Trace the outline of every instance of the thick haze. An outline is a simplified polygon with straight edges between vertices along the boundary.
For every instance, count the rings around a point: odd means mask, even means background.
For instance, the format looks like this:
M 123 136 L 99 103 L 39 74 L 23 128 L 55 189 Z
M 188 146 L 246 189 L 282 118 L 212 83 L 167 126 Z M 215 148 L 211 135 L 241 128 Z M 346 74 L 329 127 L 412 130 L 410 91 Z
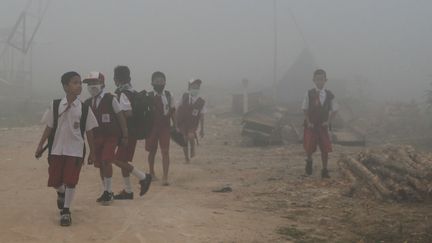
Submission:
M 160 70 L 166 73 L 170 88 L 185 87 L 185 82 L 193 77 L 201 77 L 209 86 L 230 83 L 239 83 L 242 78 L 248 78 L 253 85 L 262 84 L 271 85 L 273 76 L 273 2 L 268 0 L 155 0 L 151 1 L 133 0 L 53 0 L 50 5 L 41 27 L 36 37 L 37 44 L 34 49 L 34 85 L 36 90 L 60 90 L 59 79 L 62 73 L 69 70 L 75 70 L 85 75 L 88 71 L 97 70 L 104 72 L 111 83 L 113 67 L 118 64 L 130 65 L 134 84 L 140 88 L 149 88 L 149 78 L 153 71 Z M 432 1 L 424 0 L 409 1 L 405 0 L 355 0 L 298 1 L 278 0 L 278 78 L 282 77 L 301 51 L 307 45 L 319 66 L 327 70 L 329 79 L 355 79 L 362 76 L 369 80 L 368 87 L 375 89 L 373 95 L 393 99 L 421 98 L 432 79 L 430 67 L 432 60 L 432 19 L 431 15 Z M 0 29 L 12 27 L 27 1 L 21 0 L 1 0 L 0 17 Z M 306 40 L 305 45 L 290 13 L 294 14 L 299 27 Z

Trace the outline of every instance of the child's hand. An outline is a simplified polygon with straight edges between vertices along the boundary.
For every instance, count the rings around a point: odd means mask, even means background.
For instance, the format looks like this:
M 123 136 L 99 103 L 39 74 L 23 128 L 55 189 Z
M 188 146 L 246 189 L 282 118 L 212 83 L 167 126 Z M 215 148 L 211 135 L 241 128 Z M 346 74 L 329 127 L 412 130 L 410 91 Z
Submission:
M 91 151 L 88 157 L 88 165 L 91 165 L 95 162 L 96 158 L 94 152 Z
M 35 153 L 35 158 L 38 159 L 42 156 L 42 154 L 43 150 L 42 145 L 38 145 L 38 146 Z

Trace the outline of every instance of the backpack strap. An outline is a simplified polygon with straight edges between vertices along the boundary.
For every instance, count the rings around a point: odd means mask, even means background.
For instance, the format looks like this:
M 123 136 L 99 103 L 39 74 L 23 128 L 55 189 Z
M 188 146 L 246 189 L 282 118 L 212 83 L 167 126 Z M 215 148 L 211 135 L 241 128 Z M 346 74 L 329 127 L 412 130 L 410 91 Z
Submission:
M 165 95 L 167 98 L 168 103 L 170 110 L 171 108 L 172 103 L 171 105 L 172 98 L 171 93 L 169 91 L 165 90 L 164 93 L 165 91 Z
M 84 140 L 84 135 L 86 127 L 86 123 L 88 115 L 89 109 L 89 105 L 85 103 L 82 103 L 82 110 L 80 122 L 80 126 L 81 134 Z
M 90 108 L 88 104 L 85 103 L 81 103 L 82 107 L 81 108 L 81 112 L 80 127 L 81 133 L 83 140 L 85 139 L 84 133 L 85 135 L 87 116 L 88 118 L 88 113 Z M 85 141 L 84 141 L 83 152 L 83 157 L 81 158 L 77 158 L 76 163 L 78 164 L 83 163 L 84 160 L 86 155 L 86 148 Z
M 59 113 L 59 107 L 61 100 L 62 99 L 55 99 L 57 100 L 53 100 L 53 106 L 52 110 L 53 114 L 53 126 L 52 131 L 49 137 L 48 138 L 48 147 L 49 155 L 51 155 L 52 148 L 56 131 L 57 130 Z

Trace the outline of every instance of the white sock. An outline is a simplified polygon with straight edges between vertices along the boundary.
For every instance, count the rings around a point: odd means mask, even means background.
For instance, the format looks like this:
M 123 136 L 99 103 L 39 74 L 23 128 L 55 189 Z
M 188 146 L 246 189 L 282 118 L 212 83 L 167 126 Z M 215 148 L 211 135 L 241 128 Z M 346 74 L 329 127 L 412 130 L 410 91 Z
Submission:
M 64 208 L 70 208 L 71 203 L 73 199 L 75 191 L 75 188 L 70 188 L 66 187 L 65 193 L 65 197 Z
M 124 183 L 124 188 L 127 193 L 131 193 L 132 192 L 132 188 L 130 180 L 130 177 L 123 177 Z
M 66 186 L 62 185 L 60 186 L 56 188 L 55 188 L 57 192 L 61 193 L 65 193 L 65 187 Z
M 112 192 L 112 177 L 106 178 L 108 177 L 104 177 L 104 191 Z
M 146 177 L 145 173 L 135 168 L 134 167 L 131 173 L 135 176 L 140 180 L 142 180 L 146 178 Z

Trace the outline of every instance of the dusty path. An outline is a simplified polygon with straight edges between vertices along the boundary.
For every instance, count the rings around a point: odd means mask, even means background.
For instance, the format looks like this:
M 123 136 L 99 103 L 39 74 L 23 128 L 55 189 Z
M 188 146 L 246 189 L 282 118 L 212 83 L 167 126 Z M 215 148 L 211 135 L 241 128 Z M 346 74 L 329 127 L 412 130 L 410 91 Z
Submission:
M 58 213 L 55 202 L 56 194 L 52 189 L 46 187 L 47 171 L 47 160 L 34 160 L 33 151 L 43 128 L 35 127 L 0 130 L 0 196 L 0 242 L 290 242 L 347 242 L 385 240 L 390 243 L 413 239 L 417 242 L 427 242 L 432 239 L 432 206 L 428 205 L 408 205 L 386 204 L 365 198 L 349 198 L 342 195 L 346 186 L 337 173 L 335 162 L 341 152 L 354 152 L 360 149 L 337 147 L 330 162 L 333 179 L 324 181 L 319 178 L 319 165 L 316 165 L 314 177 L 303 178 L 303 155 L 301 146 L 296 145 L 262 148 L 242 146 L 238 118 L 223 115 L 210 118 L 206 136 L 198 150 L 198 157 L 189 164 L 185 164 L 179 146 L 172 145 L 171 187 L 164 187 L 156 180 L 145 197 L 129 201 L 117 201 L 109 207 L 100 206 L 94 201 L 101 191 L 97 170 L 90 166 L 84 166 L 72 210 L 73 224 L 69 229 L 58 226 Z M 134 164 L 146 170 L 144 146 L 140 143 Z M 120 171 L 116 168 L 114 176 L 114 191 L 122 189 Z M 226 185 L 232 187 L 233 191 L 229 193 L 215 193 L 211 190 Z M 156 169 L 161 172 L 159 157 Z

